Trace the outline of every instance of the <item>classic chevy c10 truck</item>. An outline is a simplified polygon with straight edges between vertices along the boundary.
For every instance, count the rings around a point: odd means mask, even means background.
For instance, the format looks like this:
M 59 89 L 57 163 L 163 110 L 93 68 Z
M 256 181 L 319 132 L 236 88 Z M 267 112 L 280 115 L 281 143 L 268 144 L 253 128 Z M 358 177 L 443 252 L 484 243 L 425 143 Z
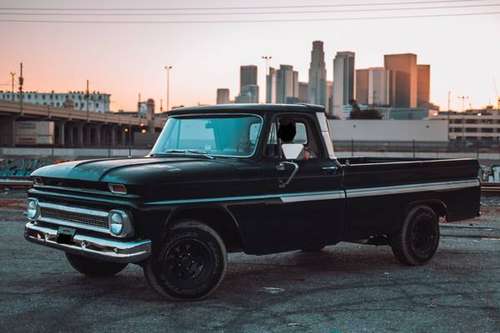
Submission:
M 28 192 L 26 240 L 62 250 L 73 268 L 88 276 L 110 276 L 122 271 L 130 262 L 141 265 L 150 286 L 162 296 L 176 300 L 203 299 L 214 291 L 223 279 L 227 264 L 227 252 L 242 251 L 247 254 L 259 255 L 293 250 L 316 251 L 342 241 L 391 246 L 396 259 L 407 265 L 423 265 L 435 255 L 440 240 L 439 219 L 458 221 L 478 216 L 480 209 L 480 184 L 478 178 L 478 162 L 473 159 L 448 160 L 388 158 L 336 158 L 328 122 L 323 107 L 310 105 L 266 105 L 251 104 L 185 108 L 172 111 L 152 151 L 147 157 L 76 161 L 43 167 L 32 173 L 34 185 Z

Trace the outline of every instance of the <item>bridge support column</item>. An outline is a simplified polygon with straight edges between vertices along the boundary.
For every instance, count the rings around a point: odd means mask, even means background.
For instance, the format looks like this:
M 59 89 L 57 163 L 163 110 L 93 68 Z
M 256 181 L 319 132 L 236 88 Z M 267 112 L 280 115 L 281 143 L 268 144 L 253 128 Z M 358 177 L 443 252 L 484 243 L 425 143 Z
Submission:
M 110 125 L 110 144 L 113 149 L 115 147 L 117 143 L 117 139 L 116 134 L 117 129 L 115 125 Z
M 60 121 L 59 123 L 58 121 L 58 140 L 57 144 L 63 147 L 65 146 L 65 123 L 64 121 Z
M 100 125 L 96 125 L 95 128 L 95 142 L 96 146 L 101 146 L 101 130 L 102 126 Z
M 84 124 L 80 123 L 76 125 L 77 135 L 77 140 L 76 145 L 80 147 L 82 147 L 84 144 L 83 137 L 85 136 L 83 135 L 84 129 Z

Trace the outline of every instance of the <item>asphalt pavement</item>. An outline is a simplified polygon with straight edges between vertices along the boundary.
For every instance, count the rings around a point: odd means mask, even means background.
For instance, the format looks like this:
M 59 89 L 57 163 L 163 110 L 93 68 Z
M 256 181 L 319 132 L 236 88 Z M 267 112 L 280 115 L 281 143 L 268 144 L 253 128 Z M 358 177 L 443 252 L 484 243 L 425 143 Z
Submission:
M 3 205 L 0 199 L 0 332 L 262 332 L 468 332 L 500 332 L 500 199 L 485 199 L 486 214 L 480 218 L 458 225 L 443 225 L 440 248 L 432 261 L 423 267 L 403 267 L 395 260 L 389 247 L 340 243 L 319 253 L 292 252 L 257 257 L 240 254 L 230 254 L 228 274 L 216 293 L 205 301 L 176 303 L 162 300 L 147 287 L 140 267 L 132 265 L 115 277 L 103 279 L 89 279 L 72 270 L 61 252 L 26 242 L 23 238 L 24 221 L 18 207 Z

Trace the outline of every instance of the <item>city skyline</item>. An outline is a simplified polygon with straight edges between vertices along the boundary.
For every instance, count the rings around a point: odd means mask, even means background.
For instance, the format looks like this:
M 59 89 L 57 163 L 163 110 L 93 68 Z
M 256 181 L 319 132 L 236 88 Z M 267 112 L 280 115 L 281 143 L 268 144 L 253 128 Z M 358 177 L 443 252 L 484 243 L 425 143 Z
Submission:
M 260 92 L 260 102 L 265 102 L 265 62 L 260 58 L 264 55 L 272 56 L 269 66 L 276 68 L 281 64 L 291 64 L 299 74 L 299 81 L 307 81 L 310 62 L 311 41 L 318 40 L 324 41 L 327 82 L 333 79 L 333 59 L 337 51 L 348 50 L 356 53 L 356 69 L 383 66 L 383 54 L 412 53 L 418 54 L 420 63 L 432 65 L 431 101 L 447 110 L 448 91 L 452 92 L 451 109 L 461 110 L 462 102 L 457 96 L 469 96 L 465 103 L 477 107 L 495 103 L 495 98 L 500 86 L 500 46 L 495 41 L 495 31 L 500 31 L 500 17 L 493 15 L 431 18 L 410 18 L 386 20 L 281 22 L 207 24 L 142 25 L 138 24 L 65 24 L 63 30 L 59 24 L 0 22 L 0 30 L 17 32 L 3 35 L 5 47 L 0 62 L 0 90 L 10 90 L 10 72 L 18 72 L 18 64 L 22 61 L 25 67 L 25 90 L 54 91 L 84 90 L 86 79 L 90 80 L 91 90 L 111 93 L 111 109 L 135 110 L 137 103 L 137 95 L 166 102 L 165 65 L 174 65 L 171 74 L 171 106 L 182 105 L 213 104 L 215 100 L 214 91 L 220 87 L 229 88 L 233 96 L 239 92 L 237 77 L 240 65 L 257 64 Z M 57 0 L 41 3 L 37 2 L 4 0 L 5 6 L 61 7 L 64 2 Z M 203 1 L 170 1 L 167 6 L 203 6 Z M 132 1 L 110 1 L 109 6 L 134 6 Z M 99 1 L 88 1 L 85 6 L 97 8 L 101 5 Z M 144 6 L 152 7 L 163 5 L 158 1 L 147 1 Z M 236 7 L 246 5 L 242 0 L 230 3 Z M 228 5 L 229 1 L 218 1 L 216 6 Z M 276 5 L 283 5 L 291 2 L 277 1 Z M 257 0 L 256 5 L 270 5 Z M 278 32 L 288 30 L 286 35 Z

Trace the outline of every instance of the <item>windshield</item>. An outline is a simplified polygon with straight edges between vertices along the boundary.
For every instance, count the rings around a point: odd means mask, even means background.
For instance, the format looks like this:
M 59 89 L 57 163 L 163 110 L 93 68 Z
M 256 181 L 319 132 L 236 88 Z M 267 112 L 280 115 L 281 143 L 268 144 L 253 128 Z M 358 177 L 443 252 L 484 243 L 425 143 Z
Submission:
M 160 135 L 151 152 L 151 155 L 174 154 L 204 154 L 211 156 L 248 157 L 252 156 L 256 148 L 258 141 L 262 125 L 262 118 L 255 115 L 225 115 L 181 116 L 175 116 L 168 119 Z

